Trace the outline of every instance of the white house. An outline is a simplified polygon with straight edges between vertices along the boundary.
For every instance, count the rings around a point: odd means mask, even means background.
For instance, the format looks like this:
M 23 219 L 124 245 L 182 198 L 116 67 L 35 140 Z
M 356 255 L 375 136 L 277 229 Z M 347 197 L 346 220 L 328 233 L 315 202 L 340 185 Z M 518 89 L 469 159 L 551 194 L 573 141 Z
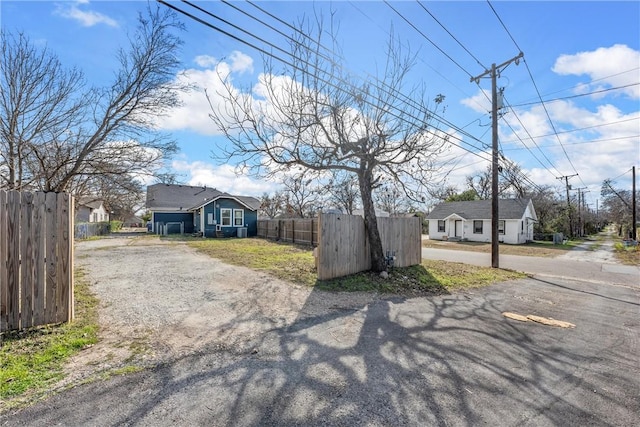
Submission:
M 429 221 L 429 238 L 436 240 L 463 240 L 481 242 L 491 242 L 491 200 L 445 202 L 436 206 L 426 217 Z M 538 219 L 531 199 L 500 199 L 499 204 L 499 241 L 504 243 L 515 244 L 525 243 L 533 240 L 533 226 Z
M 98 199 L 95 197 L 88 196 L 86 197 L 82 197 L 77 204 L 75 218 L 75 222 L 109 222 L 109 214 L 106 209 L 102 200 Z

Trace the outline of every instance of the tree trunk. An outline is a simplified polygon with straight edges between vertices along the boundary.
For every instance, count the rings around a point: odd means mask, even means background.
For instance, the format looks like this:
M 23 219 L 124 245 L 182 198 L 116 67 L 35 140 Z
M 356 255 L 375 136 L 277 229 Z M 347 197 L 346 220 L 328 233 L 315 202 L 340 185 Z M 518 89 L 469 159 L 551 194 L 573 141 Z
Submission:
M 376 218 L 375 209 L 372 196 L 372 174 L 369 170 L 363 171 L 362 170 L 358 177 L 363 206 L 365 230 L 367 234 L 370 248 L 371 266 L 371 270 L 378 272 L 387 271 L 387 264 L 384 255 Z

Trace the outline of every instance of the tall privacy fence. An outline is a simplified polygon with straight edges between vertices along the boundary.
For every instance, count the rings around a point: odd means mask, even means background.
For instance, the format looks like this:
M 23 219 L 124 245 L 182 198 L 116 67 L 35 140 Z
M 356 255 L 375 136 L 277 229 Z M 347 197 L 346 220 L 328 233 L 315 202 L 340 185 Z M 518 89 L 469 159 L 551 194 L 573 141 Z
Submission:
M 73 197 L 65 193 L 0 191 L 0 332 L 23 329 L 35 326 L 70 321 L 73 317 Z
M 283 219 L 261 220 L 257 220 L 257 236 L 263 238 L 277 240 L 285 242 L 300 244 L 311 245 L 316 246 L 318 242 L 318 218 L 309 219 L 297 218 L 292 219 Z
M 294 243 L 317 246 L 317 269 L 318 279 L 323 280 L 354 274 L 371 268 L 369 244 L 364 224 L 364 219 L 360 216 L 341 214 L 322 214 L 316 219 L 292 219 L 258 220 L 258 237 Z M 384 217 L 377 220 L 383 247 L 384 255 L 394 256 L 394 266 L 403 267 L 420 264 L 421 260 L 421 219 L 417 217 L 405 218 Z
M 371 269 L 370 249 L 363 218 L 359 216 L 339 214 L 320 214 L 319 229 L 319 238 L 317 250 L 317 269 L 318 279 L 325 280 L 357 273 Z M 384 255 L 395 256 L 393 264 L 396 267 L 404 267 L 421 264 L 421 220 L 417 217 L 407 218 L 379 217 L 377 221 L 383 248 Z

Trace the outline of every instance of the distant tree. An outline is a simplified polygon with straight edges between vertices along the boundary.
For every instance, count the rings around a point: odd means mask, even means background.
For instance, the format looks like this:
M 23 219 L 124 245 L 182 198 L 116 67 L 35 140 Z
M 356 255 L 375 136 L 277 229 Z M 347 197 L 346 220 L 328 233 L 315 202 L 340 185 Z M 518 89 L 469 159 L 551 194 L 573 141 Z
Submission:
M 602 215 L 608 222 L 617 224 L 618 236 L 626 236 L 631 228 L 632 224 L 632 191 L 629 189 L 616 188 L 616 183 L 609 179 L 607 179 L 602 182 L 601 191 L 602 203 L 601 208 Z M 636 213 L 636 217 L 639 217 L 640 209 Z M 638 191 L 637 198 L 640 193 Z
M 341 211 L 350 215 L 358 208 L 360 197 L 357 178 L 352 175 L 336 173 L 334 177 L 327 188 L 327 199 L 330 203 Z
M 268 58 L 264 60 L 264 72 L 260 77 L 258 98 L 254 97 L 251 89 L 239 90 L 227 76 L 223 77 L 224 88 L 214 95 L 224 100 L 225 110 L 212 109 L 211 116 L 217 128 L 223 132 L 229 143 L 223 147 L 222 161 L 241 160 L 259 176 L 286 172 L 293 167 L 311 171 L 332 172 L 337 170 L 357 177 L 373 271 L 383 271 L 387 268 L 377 223 L 374 205 L 374 193 L 384 178 L 392 179 L 406 195 L 419 200 L 426 188 L 431 186 L 437 158 L 447 140 L 438 137 L 428 127 L 433 113 L 427 108 L 422 87 L 408 87 L 408 76 L 415 62 L 415 56 L 405 54 L 401 44 L 390 40 L 386 58 L 378 77 L 360 81 L 344 71 L 336 42 L 336 36 L 322 29 L 322 18 L 318 17 L 319 28 L 309 28 L 304 22 L 297 26 L 304 31 L 294 34 L 291 48 L 290 66 L 278 67 Z M 320 46 L 325 45 L 327 35 L 333 38 L 327 41 L 334 48 L 325 52 Z M 435 100 L 436 107 L 442 103 L 444 96 Z
M 297 218 L 305 218 L 315 216 L 315 211 L 319 204 L 321 190 L 317 187 L 315 179 L 308 174 L 302 173 L 286 176 L 282 183 L 284 188 L 282 195 L 284 203 L 284 209 L 287 216 Z
M 470 201 L 479 200 L 477 194 L 474 189 L 470 189 L 457 194 L 451 195 L 445 200 L 446 202 L 465 201 Z
M 387 185 L 382 187 L 376 192 L 375 199 L 377 208 L 388 213 L 392 216 L 400 213 L 404 213 L 409 210 L 410 206 L 401 190 L 393 185 Z
M 176 53 L 182 41 L 172 32 L 182 27 L 173 12 L 148 5 L 147 13 L 139 16 L 137 29 L 130 39 L 128 49 L 117 52 L 119 67 L 111 84 L 104 88 L 88 88 L 84 77 L 78 69 L 65 69 L 55 55 L 46 48 L 38 48 L 22 34 L 15 35 L 3 30 L 1 34 L 0 84 L 2 89 L 0 97 L 0 187 L 12 189 L 38 189 L 48 191 L 68 191 L 76 194 L 91 187 L 85 183 L 96 176 L 118 183 L 121 175 L 135 176 L 151 174 L 161 166 L 162 161 L 176 150 L 175 143 L 153 130 L 159 117 L 178 103 L 177 92 L 186 88 L 175 84 L 175 74 L 180 63 Z
M 261 216 L 265 216 L 270 219 L 276 218 L 283 213 L 284 209 L 284 197 L 281 191 L 276 191 L 274 195 L 272 196 L 265 192 L 262 196 L 260 200 L 260 212 Z

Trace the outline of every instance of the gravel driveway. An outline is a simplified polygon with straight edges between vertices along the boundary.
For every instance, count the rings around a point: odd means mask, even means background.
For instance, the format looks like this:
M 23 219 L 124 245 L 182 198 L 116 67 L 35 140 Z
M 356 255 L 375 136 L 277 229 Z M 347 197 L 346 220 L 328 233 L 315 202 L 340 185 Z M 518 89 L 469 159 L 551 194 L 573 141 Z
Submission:
M 93 347 L 80 353 L 68 367 L 68 376 L 63 386 L 100 372 L 132 363 L 147 366 L 175 359 L 198 351 L 205 346 L 245 351 L 255 338 L 269 330 L 284 327 L 302 318 L 366 304 L 376 298 L 371 293 L 341 295 L 314 292 L 314 304 L 309 304 L 311 292 L 309 288 L 285 283 L 250 269 L 228 265 L 199 253 L 182 242 L 128 236 L 80 242 L 75 246 L 76 266 L 83 270 L 100 302 L 99 314 L 101 327 L 100 342 Z

